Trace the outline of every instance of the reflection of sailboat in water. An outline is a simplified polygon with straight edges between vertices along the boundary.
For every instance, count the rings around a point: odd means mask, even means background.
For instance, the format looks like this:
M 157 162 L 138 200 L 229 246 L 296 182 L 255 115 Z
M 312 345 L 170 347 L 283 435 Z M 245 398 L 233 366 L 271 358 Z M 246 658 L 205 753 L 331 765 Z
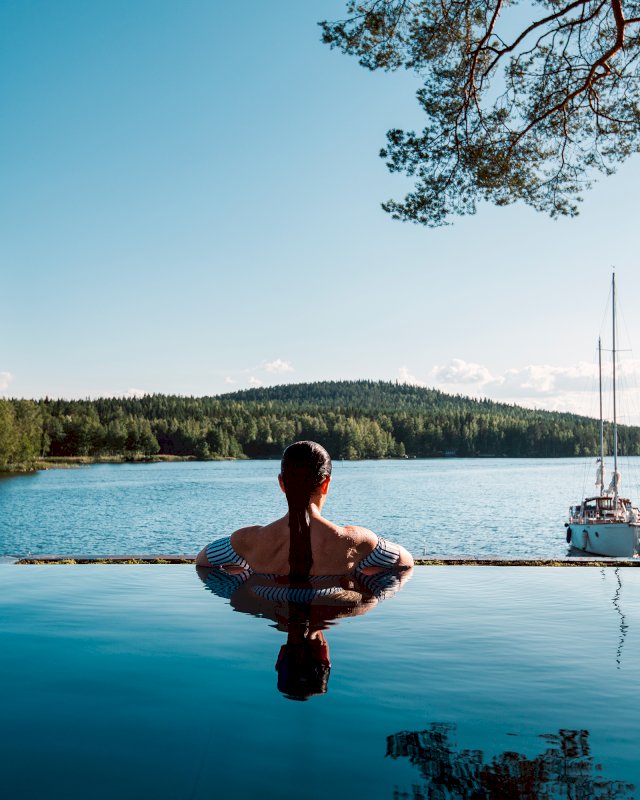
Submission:
M 616 288 L 615 273 L 612 277 L 612 372 L 613 402 L 613 473 L 609 487 L 605 491 L 604 429 L 602 403 L 602 373 L 601 340 L 598 341 L 600 430 L 600 451 L 596 481 L 599 491 L 597 496 L 584 498 L 581 504 L 570 507 L 569 522 L 565 523 L 567 543 L 577 550 L 605 556 L 622 557 L 632 557 L 638 555 L 640 548 L 640 510 L 628 499 L 619 494 L 621 475 L 618 469 L 618 440 L 616 382 Z
M 326 693 L 331 666 L 329 650 L 324 631 L 340 619 L 368 613 L 381 601 L 394 595 L 409 577 L 412 571 L 392 572 L 386 571 L 370 575 L 346 576 L 311 576 L 305 582 L 291 583 L 286 576 L 267 575 L 245 570 L 233 574 L 220 568 L 197 570 L 208 591 L 227 599 L 235 611 L 273 620 L 277 629 L 287 633 L 287 642 L 281 646 L 276 665 L 278 676 L 278 688 L 288 699 L 305 700 L 312 696 Z
M 548 745 L 543 752 L 532 758 L 513 751 L 504 752 L 486 761 L 481 750 L 458 750 L 452 739 L 455 734 L 455 725 L 433 724 L 429 728 L 419 731 L 403 731 L 387 737 L 387 756 L 394 759 L 406 758 L 419 769 L 424 782 L 423 787 L 413 786 L 411 792 L 398 790 L 394 791 L 393 800 L 415 800 L 421 798 L 453 799 L 460 800 L 491 797 L 540 799 L 549 800 L 557 797 L 624 800 L 633 798 L 634 785 L 623 781 L 607 780 L 603 777 L 601 765 L 594 762 L 589 743 L 589 730 L 561 730 L 556 734 L 546 734 L 539 737 Z

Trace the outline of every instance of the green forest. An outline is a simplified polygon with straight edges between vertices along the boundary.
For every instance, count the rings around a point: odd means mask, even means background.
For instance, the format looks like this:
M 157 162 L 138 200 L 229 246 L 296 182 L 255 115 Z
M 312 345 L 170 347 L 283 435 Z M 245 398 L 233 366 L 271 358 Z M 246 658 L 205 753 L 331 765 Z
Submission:
M 220 458 L 278 458 L 285 446 L 296 439 L 313 439 L 323 444 L 334 458 L 346 459 L 463 456 L 558 457 L 598 454 L 598 421 L 577 415 L 533 410 L 486 400 L 477 400 L 404 384 L 370 381 L 305 383 L 254 389 L 211 397 L 148 395 L 141 398 L 106 398 L 91 400 L 0 400 L 0 470 L 32 469 L 42 463 L 42 459 L 95 458 L 151 459 L 163 456 L 190 457 L 202 460 Z M 619 449 L 622 454 L 640 455 L 640 428 L 619 426 Z

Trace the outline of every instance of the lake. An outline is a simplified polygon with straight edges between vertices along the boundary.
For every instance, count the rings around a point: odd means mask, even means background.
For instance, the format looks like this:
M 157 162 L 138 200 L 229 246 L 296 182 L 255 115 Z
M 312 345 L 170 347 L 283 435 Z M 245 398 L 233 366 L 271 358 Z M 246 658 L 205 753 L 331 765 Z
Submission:
M 287 509 L 276 480 L 278 461 L 246 461 L 103 465 L 0 478 L 0 555 L 47 554 L 121 554 L 194 553 L 212 539 L 242 526 L 270 521 Z M 325 510 L 327 517 L 337 522 L 361 524 L 405 546 L 416 555 L 489 555 L 535 557 L 561 557 L 567 554 L 563 526 L 569 506 L 594 489 L 595 460 L 569 459 L 441 459 L 379 461 L 335 462 L 331 489 Z M 640 458 L 630 458 L 627 472 L 623 463 L 623 487 L 637 501 L 640 496 L 628 476 L 640 473 Z

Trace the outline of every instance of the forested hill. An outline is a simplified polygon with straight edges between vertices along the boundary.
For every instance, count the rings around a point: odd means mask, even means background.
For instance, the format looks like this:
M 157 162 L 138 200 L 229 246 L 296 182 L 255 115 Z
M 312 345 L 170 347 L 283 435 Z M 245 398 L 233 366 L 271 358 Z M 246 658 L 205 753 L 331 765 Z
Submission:
M 485 399 L 478 400 L 460 395 L 450 395 L 437 390 L 402 383 L 360 380 L 356 381 L 330 381 L 281 385 L 270 387 L 254 388 L 221 395 L 225 399 L 247 402 L 265 403 L 274 402 L 299 406 L 310 406 L 357 412 L 389 412 L 414 411 L 418 412 L 437 411 L 441 412 L 454 410 L 477 411 L 481 409 L 498 413 L 512 411 L 530 413 L 525 409 Z M 565 415 L 551 414 L 555 416 L 565 416 L 575 419 L 575 415 Z M 553 412 L 540 412 L 544 415 Z
M 532 410 L 510 405 L 444 394 L 435 390 L 387 382 L 353 381 L 282 385 L 201 398 L 152 394 L 141 398 L 105 398 L 94 400 L 0 400 L 0 469 L 32 464 L 40 457 L 101 456 L 150 457 L 158 454 L 206 458 L 277 457 L 288 443 L 303 438 L 321 441 L 335 458 L 433 457 L 443 455 L 474 456 L 557 456 L 596 455 L 599 441 L 597 421 L 576 415 Z M 621 453 L 640 454 L 640 428 L 619 426 L 619 445 Z

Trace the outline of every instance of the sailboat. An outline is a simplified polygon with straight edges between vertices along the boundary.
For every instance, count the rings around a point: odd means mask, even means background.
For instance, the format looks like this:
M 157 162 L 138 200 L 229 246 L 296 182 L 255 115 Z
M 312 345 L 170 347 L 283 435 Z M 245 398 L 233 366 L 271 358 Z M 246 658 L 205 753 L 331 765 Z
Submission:
M 637 557 L 640 552 L 640 510 L 619 493 L 621 475 L 618 469 L 618 448 L 616 394 L 616 289 L 614 272 L 612 279 L 612 325 L 613 343 L 612 347 L 613 409 L 613 474 L 609 485 L 605 491 L 604 428 L 602 405 L 602 350 L 600 338 L 598 342 L 600 417 L 600 452 L 596 476 L 596 485 L 599 489 L 599 495 L 584 498 L 581 503 L 570 507 L 569 520 L 565 525 L 567 542 L 575 549 L 587 553 L 613 557 Z

